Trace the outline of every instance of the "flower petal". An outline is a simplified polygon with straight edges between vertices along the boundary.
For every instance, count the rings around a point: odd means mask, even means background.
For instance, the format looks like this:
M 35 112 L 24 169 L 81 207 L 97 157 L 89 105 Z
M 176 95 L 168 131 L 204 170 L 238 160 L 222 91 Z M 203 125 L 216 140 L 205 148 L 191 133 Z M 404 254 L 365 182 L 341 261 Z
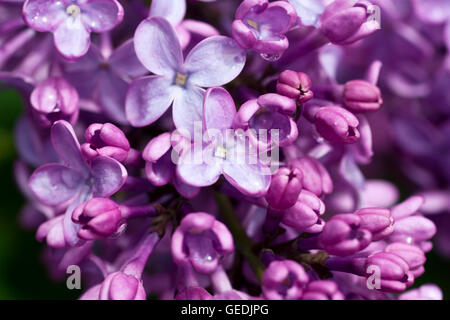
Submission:
M 134 44 L 136 53 L 138 58 L 147 69 L 158 75 L 165 75 L 173 77 L 174 73 L 181 68 L 183 61 L 183 57 L 179 41 L 173 28 L 168 21 L 160 17 L 153 17 L 153 18 L 142 21 L 137 28 L 134 37 Z
M 318 26 L 319 19 L 325 8 L 325 5 L 321 1 L 313 0 L 288 0 L 289 2 L 295 9 L 299 18 L 300 18 L 302 24 L 308 26 Z
M 150 10 L 149 17 L 156 17 L 154 16 L 162 17 L 169 21 L 172 26 L 177 26 L 183 19 L 186 12 L 186 0 L 173 0 L 169 1 L 165 0 L 153 0 L 151 4 Z
M 124 12 L 122 6 L 118 1 L 114 0 L 97 0 L 93 1 L 87 1 L 80 5 L 82 13 L 81 15 L 83 23 L 89 27 L 91 31 L 96 32 L 102 32 L 110 30 L 114 28 L 118 24 L 122 21 Z
M 26 23 L 34 29 L 38 31 L 45 32 L 51 32 L 55 30 L 67 17 L 65 10 L 68 1 L 39 0 L 29 0 L 24 3 L 23 10 L 23 16 Z
M 135 52 L 133 39 L 130 39 L 115 49 L 110 58 L 109 61 L 114 70 L 125 80 L 127 80 L 126 77 L 136 78 L 135 77 L 143 76 L 149 72 L 142 64 L 137 57 Z
M 185 89 L 181 89 L 177 90 L 178 93 L 174 100 L 172 112 L 173 120 L 175 125 L 177 129 L 189 132 L 190 136 L 193 137 L 194 135 L 194 125 L 202 125 L 202 109 L 205 90 L 197 87 L 192 86 Z
M 51 129 L 51 138 L 53 146 L 56 152 L 65 165 L 69 167 L 77 170 L 83 173 L 87 173 L 88 169 L 82 157 L 80 149 L 80 145 L 73 129 L 71 125 L 67 121 L 61 120 L 54 123 Z
M 128 124 L 128 120 L 127 120 L 124 107 L 126 94 L 128 89 L 128 84 L 117 76 L 115 74 L 107 73 L 101 80 L 99 83 L 99 103 L 105 115 L 114 121 L 124 125 Z
M 229 182 L 242 193 L 253 196 L 261 196 L 265 194 L 269 187 L 271 179 L 268 169 L 260 164 L 254 164 L 238 163 L 225 160 L 223 168 L 223 173 L 227 180 Z
M 81 57 L 86 54 L 89 48 L 90 44 L 90 33 L 83 24 L 80 17 L 76 17 L 74 18 L 68 18 L 64 20 L 61 24 L 59 24 L 54 33 L 54 42 L 56 47 L 61 54 L 66 58 L 70 60 L 75 60 Z
M 205 129 L 216 129 L 220 130 L 224 129 L 228 129 L 232 127 L 234 117 L 236 113 L 236 108 L 233 100 L 230 94 L 223 88 L 219 87 L 214 87 L 216 88 L 211 88 L 206 91 L 203 106 L 203 120 Z
M 84 180 L 82 175 L 77 171 L 59 164 L 49 164 L 42 166 L 35 171 L 30 178 L 29 185 L 32 191 L 39 200 L 48 205 L 59 205 L 72 198 L 76 195 L 81 185 Z
M 101 156 L 96 158 L 92 161 L 91 168 L 91 172 L 94 179 L 94 186 L 93 193 L 94 197 L 109 197 L 120 189 L 124 183 L 127 177 L 127 172 L 124 166 L 117 161 L 111 158 Z
M 181 155 L 178 161 L 177 172 L 179 178 L 184 182 L 190 185 L 199 187 L 212 185 L 217 181 L 221 173 L 223 160 L 219 158 L 214 157 L 214 146 L 210 144 L 205 146 L 197 145 L 192 145 L 191 150 L 185 150 Z
M 125 107 L 127 119 L 134 127 L 141 127 L 149 125 L 159 119 L 169 107 L 173 100 L 175 92 L 172 88 L 171 83 L 172 82 L 165 77 L 159 76 L 150 76 L 135 80 L 131 85 L 126 96 Z
M 245 64 L 246 58 L 245 50 L 240 47 L 235 40 L 228 37 L 220 36 L 213 36 L 202 41 L 193 48 L 186 58 L 185 68 L 189 75 L 188 81 L 193 84 L 203 87 L 211 87 L 223 85 L 231 81 L 240 74 Z

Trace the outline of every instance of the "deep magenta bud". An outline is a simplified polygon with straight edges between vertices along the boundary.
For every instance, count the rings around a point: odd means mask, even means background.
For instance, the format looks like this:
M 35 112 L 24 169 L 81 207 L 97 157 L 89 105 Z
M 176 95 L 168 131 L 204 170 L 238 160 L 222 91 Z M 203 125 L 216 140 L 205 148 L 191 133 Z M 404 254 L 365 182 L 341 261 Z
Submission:
M 359 121 L 350 111 L 338 106 L 327 106 L 319 109 L 314 116 L 314 123 L 317 130 L 322 137 L 331 142 L 345 144 L 351 144 L 356 142 L 360 139 L 360 134 L 357 128 Z
M 85 130 L 85 136 L 87 143 L 82 144 L 81 148 L 83 155 L 89 160 L 91 160 L 98 156 L 107 156 L 115 159 L 120 162 L 124 161 L 127 157 L 130 149 L 130 145 L 124 133 L 116 126 L 110 123 L 101 124 L 99 123 L 93 123 Z
M 290 70 L 284 70 L 279 76 L 276 87 L 278 94 L 288 97 L 292 99 L 296 99 L 299 104 L 303 104 L 313 98 L 313 93 L 310 89 L 312 84 L 310 79 L 308 75 L 302 72 L 298 72 Z
M 266 195 L 266 199 L 270 207 L 275 210 L 285 210 L 291 207 L 295 204 L 302 189 L 302 181 L 303 175 L 301 171 L 295 168 L 291 169 L 286 167 L 282 167 L 273 175 L 270 186 Z
M 108 237 L 116 233 L 120 226 L 121 218 L 121 211 L 118 205 L 113 201 L 106 198 L 94 198 L 77 207 L 73 212 L 72 219 L 75 223 L 82 225 L 78 232 L 79 237 L 86 240 L 94 240 Z
M 353 112 L 358 113 L 363 113 L 378 110 L 383 102 L 380 89 L 375 85 L 363 80 L 353 80 L 348 82 L 344 86 L 343 101 L 346 108 Z

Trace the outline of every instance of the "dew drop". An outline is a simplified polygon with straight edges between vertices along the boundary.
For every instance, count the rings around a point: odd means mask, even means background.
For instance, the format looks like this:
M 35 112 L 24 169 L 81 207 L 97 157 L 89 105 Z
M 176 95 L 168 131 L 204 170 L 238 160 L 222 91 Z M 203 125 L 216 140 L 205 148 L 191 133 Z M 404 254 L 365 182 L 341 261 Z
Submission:
M 272 62 L 279 60 L 281 58 L 282 54 L 265 54 L 263 53 L 259 55 L 264 59 L 264 60 Z

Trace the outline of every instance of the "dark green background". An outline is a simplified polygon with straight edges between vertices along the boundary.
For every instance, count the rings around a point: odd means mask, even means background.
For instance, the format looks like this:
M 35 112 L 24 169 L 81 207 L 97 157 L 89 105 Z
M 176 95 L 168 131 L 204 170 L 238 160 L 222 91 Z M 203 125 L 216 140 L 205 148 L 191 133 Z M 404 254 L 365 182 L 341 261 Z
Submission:
M 53 283 L 49 278 L 45 268 L 40 260 L 42 245 L 36 241 L 33 232 L 22 230 L 18 222 L 18 213 L 24 201 L 17 189 L 13 180 L 12 166 L 16 155 L 13 142 L 13 128 L 16 120 L 22 111 L 20 96 L 12 90 L 0 91 L 0 157 L 1 187 L 0 194 L 2 195 L 0 203 L 0 299 L 72 299 L 78 297 L 80 291 L 67 289 L 64 283 Z M 416 281 L 416 286 L 425 283 L 436 283 L 443 289 L 445 298 L 450 298 L 450 261 L 446 261 L 431 252 L 427 256 L 426 273 Z

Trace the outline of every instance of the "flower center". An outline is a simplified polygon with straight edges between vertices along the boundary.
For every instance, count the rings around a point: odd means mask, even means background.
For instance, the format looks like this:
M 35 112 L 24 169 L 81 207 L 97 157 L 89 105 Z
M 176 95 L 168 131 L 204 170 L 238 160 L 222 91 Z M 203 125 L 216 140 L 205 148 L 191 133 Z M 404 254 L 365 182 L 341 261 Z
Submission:
M 183 87 L 185 86 L 187 81 L 188 75 L 183 73 L 177 72 L 175 76 L 175 78 L 174 83 L 179 86 Z
M 223 145 L 220 145 L 216 147 L 214 154 L 214 156 L 219 158 L 226 159 L 227 154 L 227 150 L 226 149 Z
M 66 8 L 66 13 L 71 16 L 76 16 L 80 14 L 81 12 L 81 11 L 80 7 L 73 3 Z
M 259 29 L 259 25 L 258 22 L 255 21 L 250 19 L 246 19 L 247 24 L 255 29 L 259 30 L 257 29 Z

